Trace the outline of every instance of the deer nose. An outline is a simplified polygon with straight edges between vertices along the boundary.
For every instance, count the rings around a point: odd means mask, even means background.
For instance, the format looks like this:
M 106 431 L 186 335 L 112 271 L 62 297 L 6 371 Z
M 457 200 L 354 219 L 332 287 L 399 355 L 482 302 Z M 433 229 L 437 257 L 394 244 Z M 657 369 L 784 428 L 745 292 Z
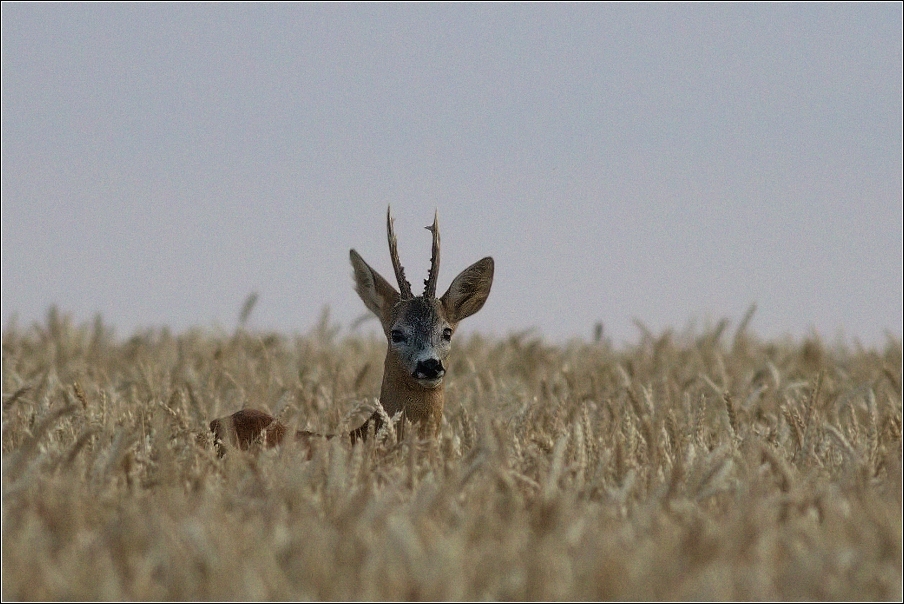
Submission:
M 434 358 L 433 358 L 418 362 L 415 370 L 414 377 L 418 379 L 424 379 L 433 380 L 438 379 L 444 376 L 445 370 L 441 360 Z

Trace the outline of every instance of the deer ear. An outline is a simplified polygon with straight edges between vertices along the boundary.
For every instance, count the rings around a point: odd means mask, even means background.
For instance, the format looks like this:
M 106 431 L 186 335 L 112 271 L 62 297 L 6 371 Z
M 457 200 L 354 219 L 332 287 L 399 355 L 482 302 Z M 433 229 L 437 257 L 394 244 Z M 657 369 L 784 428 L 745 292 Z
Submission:
M 494 260 L 490 257 L 486 257 L 471 265 L 455 277 L 446 293 L 441 297 L 441 302 L 447 314 L 447 319 L 452 323 L 456 323 L 476 313 L 481 309 L 489 295 L 494 275 Z
M 367 308 L 373 312 L 381 321 L 385 329 L 391 314 L 391 310 L 400 299 L 399 293 L 378 273 L 368 265 L 353 248 L 350 252 L 350 258 L 353 269 L 353 275 L 355 283 L 355 289 Z

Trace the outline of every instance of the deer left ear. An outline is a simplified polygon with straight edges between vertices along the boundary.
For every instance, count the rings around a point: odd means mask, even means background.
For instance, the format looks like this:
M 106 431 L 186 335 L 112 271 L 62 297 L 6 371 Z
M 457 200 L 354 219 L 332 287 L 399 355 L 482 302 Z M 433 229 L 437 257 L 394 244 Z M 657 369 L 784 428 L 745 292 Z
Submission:
M 494 260 L 490 257 L 486 257 L 471 265 L 455 277 L 446 293 L 439 299 L 447 313 L 448 320 L 452 323 L 456 323 L 476 313 L 481 309 L 489 295 L 492 284 L 494 272 Z
M 399 301 L 400 296 L 390 284 L 364 261 L 355 250 L 350 250 L 350 258 L 354 273 L 355 289 L 364 303 L 381 321 L 385 329 L 390 317 L 392 308 Z

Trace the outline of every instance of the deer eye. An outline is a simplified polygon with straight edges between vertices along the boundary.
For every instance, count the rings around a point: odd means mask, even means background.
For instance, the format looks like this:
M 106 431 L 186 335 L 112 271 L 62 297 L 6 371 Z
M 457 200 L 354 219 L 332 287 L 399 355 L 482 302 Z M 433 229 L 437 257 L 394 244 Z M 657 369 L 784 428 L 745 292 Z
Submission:
M 445 328 L 442 334 L 443 340 L 448 342 L 451 341 L 452 333 L 452 329 L 450 328 Z
M 399 330 L 392 330 L 390 336 L 392 342 L 397 344 L 404 343 L 406 339 L 404 333 Z

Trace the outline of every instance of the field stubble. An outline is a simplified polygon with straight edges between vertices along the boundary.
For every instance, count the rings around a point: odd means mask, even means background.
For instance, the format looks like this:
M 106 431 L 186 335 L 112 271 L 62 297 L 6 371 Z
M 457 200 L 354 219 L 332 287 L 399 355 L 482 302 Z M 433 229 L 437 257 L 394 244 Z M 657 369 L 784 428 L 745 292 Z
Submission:
M 307 335 L 148 331 L 120 341 L 100 320 L 82 326 L 52 311 L 45 324 L 3 333 L 3 466 L 2 587 L 4 600 L 357 599 L 611 599 L 900 600 L 902 593 L 902 465 L 901 342 L 890 339 L 882 350 L 822 343 L 819 339 L 763 341 L 723 322 L 701 334 L 642 334 L 638 343 L 617 349 L 606 342 L 550 345 L 528 333 L 495 340 L 474 336 L 456 341 L 448 380 L 445 418 L 438 441 L 417 442 L 412 429 L 401 443 L 322 441 L 311 456 L 294 444 L 248 454 L 233 450 L 218 460 L 205 431 L 208 420 L 249 405 L 270 411 L 292 426 L 330 432 L 354 426 L 353 414 L 378 392 L 386 343 L 366 336 L 343 336 L 326 322 Z

